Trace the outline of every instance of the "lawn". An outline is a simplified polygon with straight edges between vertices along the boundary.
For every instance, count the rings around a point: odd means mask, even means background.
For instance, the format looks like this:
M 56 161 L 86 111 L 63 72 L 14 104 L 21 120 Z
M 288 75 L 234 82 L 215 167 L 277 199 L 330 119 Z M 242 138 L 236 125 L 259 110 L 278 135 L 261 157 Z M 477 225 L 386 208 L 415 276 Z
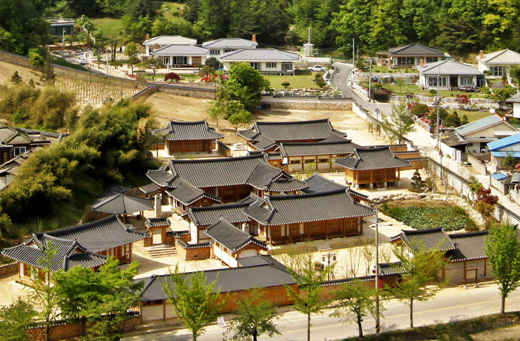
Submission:
M 413 84 L 408 84 L 407 81 L 405 85 L 404 83 L 401 87 L 397 84 L 384 84 L 382 88 L 392 91 L 396 95 L 405 95 L 409 93 L 413 93 L 414 95 L 431 96 L 430 91 L 426 89 L 422 91 L 417 85 Z M 462 94 L 466 94 L 470 98 L 486 98 L 484 93 L 476 92 L 460 92 Z M 440 90 L 440 97 L 454 97 L 459 92 L 455 91 L 445 90 Z
M 272 88 L 277 89 L 282 89 L 284 88 L 281 84 L 285 82 L 289 82 L 290 84 L 289 88 L 295 89 L 306 88 L 319 88 L 312 80 L 314 79 L 314 75 L 308 75 L 280 76 L 274 75 L 272 76 L 264 76 L 270 83 Z
M 182 12 L 184 8 L 185 5 L 183 4 L 178 3 L 174 2 L 156 1 L 152 1 L 152 5 L 155 10 L 160 10 L 163 12 L 163 16 L 167 19 L 171 19 L 174 15 L 176 13 Z
M 488 111 L 483 112 L 481 111 L 473 111 L 461 110 L 455 109 L 457 110 L 448 110 L 450 113 L 454 111 L 456 111 L 460 119 L 461 118 L 462 119 L 464 115 L 467 115 L 468 121 L 471 122 L 487 117 L 493 115 Z
M 110 18 L 100 18 L 96 19 L 91 19 L 94 24 L 95 29 L 97 32 L 102 31 L 105 36 L 118 36 L 123 29 L 122 21 L 120 19 Z

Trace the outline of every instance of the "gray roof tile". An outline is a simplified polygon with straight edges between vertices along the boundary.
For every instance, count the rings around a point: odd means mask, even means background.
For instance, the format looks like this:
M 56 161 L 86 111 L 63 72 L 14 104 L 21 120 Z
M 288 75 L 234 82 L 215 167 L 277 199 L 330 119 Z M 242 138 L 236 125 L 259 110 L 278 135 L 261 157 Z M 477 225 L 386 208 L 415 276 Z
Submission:
M 299 60 L 299 55 L 295 53 L 287 52 L 274 49 L 256 48 L 258 49 L 244 49 L 236 51 L 229 52 L 224 54 L 219 57 L 220 61 L 281 61 L 279 62 L 287 61 L 287 62 Z
M 453 61 L 447 60 L 426 64 L 422 67 L 417 65 L 417 69 L 421 74 L 430 75 L 474 75 L 472 76 L 483 74 L 472 66 L 467 64 L 458 63 Z
M 400 239 L 410 248 L 414 251 L 429 251 L 433 250 L 444 251 L 454 251 L 456 248 L 449 236 L 446 233 L 443 228 L 432 228 L 434 229 L 420 230 L 404 230 L 398 235 L 391 238 L 391 242 Z
M 279 141 L 296 141 L 321 140 L 329 138 L 332 135 L 346 137 L 346 134 L 334 130 L 329 120 L 330 119 L 320 119 L 318 120 L 290 122 L 255 122 L 253 126 L 250 130 L 240 131 L 238 134 L 251 141 L 259 141 L 259 135 L 276 142 Z
M 101 198 L 97 200 L 92 203 L 92 210 L 97 212 L 101 212 L 111 214 L 129 214 L 142 211 L 148 210 L 153 208 L 153 204 L 151 203 L 150 199 L 146 198 L 141 198 L 120 193 L 109 196 Z
M 343 139 L 343 140 L 335 142 L 322 142 L 324 141 L 317 142 L 295 143 L 280 143 L 280 150 L 283 157 L 297 156 L 320 155 L 340 155 L 349 154 L 353 153 L 355 147 L 359 147 L 359 145 L 352 143 L 351 140 L 347 140 Z
M 252 197 L 248 197 L 240 202 L 231 204 L 217 205 L 206 207 L 189 207 L 187 213 L 192 223 L 198 226 L 208 226 L 218 221 L 222 216 L 228 221 L 234 224 L 250 221 L 250 218 L 245 215 L 245 210 L 250 204 L 252 200 L 245 200 Z
M 215 132 L 213 128 L 209 127 L 207 120 L 191 122 L 182 122 L 170 121 L 166 129 L 158 129 L 153 132 L 155 134 L 164 140 L 172 141 L 193 140 L 214 140 L 224 138 L 223 134 Z
M 168 45 L 153 51 L 150 55 L 157 56 L 206 56 L 209 52 L 209 50 L 199 47 L 192 45 Z
M 240 38 L 222 38 L 214 40 L 203 42 L 202 47 L 210 49 L 242 49 L 255 48 L 259 45 L 256 41 L 248 40 Z
M 219 243 L 232 252 L 236 252 L 248 245 L 253 243 L 267 250 L 267 245 L 264 243 L 259 241 L 252 236 L 243 231 L 239 229 L 226 219 L 221 217 L 217 222 L 207 228 L 205 232 L 209 237 Z
M 407 45 L 391 48 L 388 50 L 391 56 L 396 56 L 444 56 L 443 52 L 437 49 L 425 46 L 415 43 Z
M 451 257 L 451 261 L 467 260 L 488 258 L 485 252 L 485 239 L 488 235 L 488 231 L 478 231 L 480 232 L 465 233 L 461 233 L 449 234 L 449 237 L 453 243 L 457 250 L 450 251 L 447 255 Z
M 221 199 L 215 196 L 209 194 L 185 181 L 181 180 L 180 184 L 178 187 L 171 190 L 167 192 L 169 195 L 179 201 L 185 205 L 189 205 L 200 199 L 205 198 L 211 199 L 216 202 L 221 202 Z
M 394 155 L 389 146 L 380 146 L 382 147 L 360 148 L 354 148 L 354 156 L 350 157 L 350 156 L 334 160 L 334 163 L 348 169 L 359 170 L 384 169 L 393 168 L 410 167 L 410 163 L 399 158 Z

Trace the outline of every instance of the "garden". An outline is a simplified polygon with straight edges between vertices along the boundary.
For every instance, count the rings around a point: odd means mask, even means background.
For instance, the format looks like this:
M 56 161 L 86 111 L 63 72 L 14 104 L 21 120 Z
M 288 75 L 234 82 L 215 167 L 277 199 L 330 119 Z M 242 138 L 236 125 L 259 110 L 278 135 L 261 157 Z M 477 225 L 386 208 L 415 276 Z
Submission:
M 442 227 L 448 231 L 454 231 L 462 229 L 466 229 L 466 231 L 472 231 L 478 229 L 476 225 L 467 214 L 465 210 L 457 206 L 443 202 L 431 201 L 426 202 L 418 201 L 407 201 L 405 202 L 391 202 L 383 204 L 381 208 L 381 212 L 409 226 L 419 230 L 424 230 L 433 228 Z

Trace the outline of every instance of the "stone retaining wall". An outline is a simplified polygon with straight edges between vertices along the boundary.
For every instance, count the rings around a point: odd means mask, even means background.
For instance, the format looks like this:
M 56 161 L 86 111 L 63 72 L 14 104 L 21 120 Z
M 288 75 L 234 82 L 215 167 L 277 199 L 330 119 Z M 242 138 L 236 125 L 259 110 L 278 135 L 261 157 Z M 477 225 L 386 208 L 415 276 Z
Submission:
M 10 276 L 17 273 L 18 271 L 18 263 L 16 262 L 12 262 L 14 263 L 11 263 L 0 266 L 0 278 Z
M 262 101 L 260 105 L 269 105 L 271 109 L 284 109 L 307 110 L 317 110 L 340 111 L 352 111 L 352 105 L 351 101 L 344 100 L 335 102 L 331 101 L 327 101 L 322 101 L 278 101 L 274 102 L 268 101 Z
M 376 199 L 374 199 L 380 203 L 383 203 L 391 201 L 402 200 L 435 201 L 442 201 L 447 202 L 453 204 L 462 208 L 466 211 L 468 215 L 475 223 L 479 228 L 484 229 L 485 225 L 485 222 L 481 215 L 474 209 L 472 205 L 465 200 L 459 197 L 455 196 L 444 195 L 427 193 L 406 193 L 404 194 L 394 194 L 384 195 Z

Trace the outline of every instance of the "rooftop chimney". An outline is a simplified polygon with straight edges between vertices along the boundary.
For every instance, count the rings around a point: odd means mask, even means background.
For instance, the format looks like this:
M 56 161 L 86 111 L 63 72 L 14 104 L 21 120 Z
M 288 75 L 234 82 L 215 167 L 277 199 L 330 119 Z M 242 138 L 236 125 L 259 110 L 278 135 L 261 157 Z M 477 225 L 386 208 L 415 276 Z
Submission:
M 420 67 L 423 68 L 424 66 L 424 59 L 420 59 Z
M 146 34 L 146 39 L 144 40 L 149 40 L 150 39 L 150 35 L 148 34 Z
M 480 50 L 479 54 L 481 60 L 484 56 L 484 51 L 482 50 Z
M 255 42 L 256 42 L 256 36 L 254 33 L 252 36 L 252 41 Z

